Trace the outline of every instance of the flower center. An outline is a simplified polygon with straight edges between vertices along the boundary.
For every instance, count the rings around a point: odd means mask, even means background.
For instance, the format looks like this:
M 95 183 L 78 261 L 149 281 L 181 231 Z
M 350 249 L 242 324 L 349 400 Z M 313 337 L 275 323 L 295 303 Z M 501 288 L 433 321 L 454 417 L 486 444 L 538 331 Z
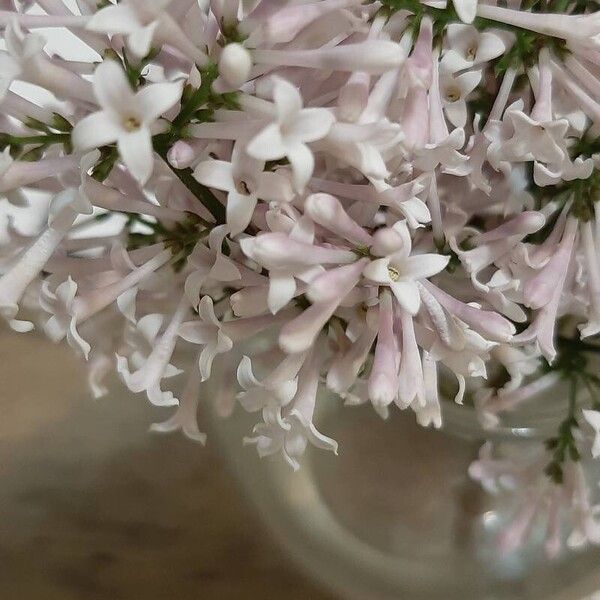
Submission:
M 137 130 L 141 127 L 141 123 L 139 119 L 133 116 L 128 116 L 130 117 L 126 117 L 123 121 L 123 125 L 126 130 L 130 132 Z
M 250 183 L 243 180 L 239 180 L 236 185 L 236 188 L 238 192 L 245 195 L 249 195 L 252 193 L 251 190 L 251 185 Z
M 399 280 L 400 278 L 400 273 L 396 268 L 389 266 L 388 267 L 388 274 L 391 280 L 395 282 Z
M 475 59 L 477 51 L 477 47 L 475 46 L 471 46 L 467 49 L 466 54 L 466 58 L 471 61 Z
M 449 102 L 455 102 L 459 100 L 461 95 L 460 90 L 458 87 L 454 86 L 446 89 L 445 94 L 445 99 Z

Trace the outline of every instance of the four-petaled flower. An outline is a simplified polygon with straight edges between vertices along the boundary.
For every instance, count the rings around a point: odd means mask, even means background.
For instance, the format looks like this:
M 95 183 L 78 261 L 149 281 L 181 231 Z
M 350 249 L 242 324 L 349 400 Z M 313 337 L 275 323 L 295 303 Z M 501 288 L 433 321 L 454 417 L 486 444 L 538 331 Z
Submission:
M 312 175 L 314 167 L 314 157 L 307 144 L 325 138 L 335 120 L 333 114 L 325 108 L 303 108 L 301 95 L 295 86 L 282 78 L 273 76 L 273 97 L 275 104 L 276 120 L 268 125 L 248 142 L 247 151 L 249 155 L 259 160 L 268 161 L 286 158 L 290 161 L 294 174 L 294 182 L 297 191 L 302 191 Z
M 143 185 L 147 182 L 153 172 L 154 164 L 152 141 L 152 134 L 158 131 L 156 120 L 179 102 L 182 91 L 182 82 L 171 82 L 151 84 L 145 86 L 137 92 L 133 91 L 122 68 L 114 61 L 106 60 L 96 69 L 93 82 L 95 95 L 101 108 L 98 112 L 93 113 L 79 121 L 73 129 L 72 138 L 76 150 L 85 151 L 116 142 L 121 158 L 133 176 Z
M 430 277 L 442 271 L 448 264 L 450 257 L 445 255 L 429 254 L 411 255 L 411 238 L 405 221 L 401 221 L 392 229 L 379 230 L 374 236 L 375 240 L 372 249 L 373 254 L 383 257 L 372 261 L 365 267 L 363 274 L 366 278 L 381 285 L 389 286 L 401 307 L 413 316 L 418 312 L 420 305 L 420 294 L 417 281 Z

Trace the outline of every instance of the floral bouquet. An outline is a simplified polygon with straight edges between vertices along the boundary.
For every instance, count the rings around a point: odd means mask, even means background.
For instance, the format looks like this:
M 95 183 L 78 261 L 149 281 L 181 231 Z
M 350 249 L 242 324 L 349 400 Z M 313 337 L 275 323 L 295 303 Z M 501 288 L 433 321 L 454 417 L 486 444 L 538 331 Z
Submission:
M 484 429 L 494 431 L 504 415 L 559 384 L 567 387 L 562 420 L 534 457 L 497 458 L 489 441 L 469 472 L 489 490 L 509 485 L 523 500 L 501 541 L 505 550 L 520 547 L 537 518 L 546 518 L 546 551 L 556 556 L 567 525 L 569 544 L 600 543 L 600 529 L 580 458 L 600 455 L 600 379 L 591 362 L 600 345 L 600 177 L 600 14 L 597 0 L 452 1 L 438 0 L 1 0 L 0 17 L 4 46 L 0 53 L 0 190 L 4 203 L 0 251 L 0 316 L 14 331 L 27 332 L 38 326 L 54 341 L 64 340 L 89 363 L 89 383 L 95 396 L 106 394 L 103 377 L 114 368 L 130 391 L 145 394 L 154 406 L 177 406 L 173 417 L 152 427 L 161 431 L 179 430 L 204 443 L 195 418 L 201 383 L 246 340 L 265 335 L 267 362 L 246 355 L 227 367 L 239 384 L 231 397 L 260 420 L 245 442 L 255 445 L 260 456 L 279 454 L 295 470 L 308 444 L 337 453 L 337 443 L 316 428 L 313 418 L 321 389 L 349 404 L 369 403 L 385 418 L 390 410 L 412 410 L 421 426 L 443 427 L 444 403 L 454 402 L 476 411 Z M 181 372 L 174 350 L 186 346 L 198 354 L 194 367 Z M 52 34 L 70 39 L 71 57 L 52 48 Z M 29 232 L 18 225 L 27 216 Z

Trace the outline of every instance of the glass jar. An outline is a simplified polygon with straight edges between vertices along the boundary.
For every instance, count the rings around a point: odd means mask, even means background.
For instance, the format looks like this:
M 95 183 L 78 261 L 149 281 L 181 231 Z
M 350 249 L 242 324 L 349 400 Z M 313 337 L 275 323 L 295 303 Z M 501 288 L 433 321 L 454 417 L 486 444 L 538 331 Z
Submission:
M 323 391 L 315 421 L 320 432 L 339 441 L 339 456 L 309 447 L 300 470 L 294 473 L 278 456 L 260 460 L 253 447 L 244 447 L 241 441 L 260 417 L 246 414 L 238 406 L 230 420 L 212 419 L 213 434 L 228 457 L 233 473 L 257 508 L 268 527 L 299 565 L 343 598 L 361 600 L 485 600 L 579 600 L 600 589 L 600 572 L 596 573 L 600 549 L 565 550 L 551 562 L 543 553 L 543 531 L 534 530 L 525 548 L 503 556 L 499 551 L 496 538 L 515 510 L 513 494 L 490 495 L 468 477 L 468 465 L 476 458 L 483 439 L 492 439 L 499 449 L 526 454 L 555 432 L 566 411 L 566 391 L 561 385 L 504 419 L 502 426 L 492 433 L 482 431 L 473 409 L 444 402 L 445 423 L 442 432 L 418 427 L 411 411 L 392 410 L 390 418 L 384 422 L 369 406 L 342 407 L 340 399 Z

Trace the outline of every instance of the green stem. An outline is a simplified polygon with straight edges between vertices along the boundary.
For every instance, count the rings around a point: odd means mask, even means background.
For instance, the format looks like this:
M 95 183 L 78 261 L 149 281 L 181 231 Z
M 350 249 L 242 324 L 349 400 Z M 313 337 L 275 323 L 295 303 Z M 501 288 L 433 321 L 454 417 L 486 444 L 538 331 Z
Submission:
M 56 143 L 63 143 L 70 140 L 70 133 L 52 133 L 48 134 L 25 136 L 1 135 L 0 141 L 9 146 L 20 146 L 32 144 L 42 144 L 46 145 Z
M 568 418 L 571 422 L 575 419 L 576 405 L 577 381 L 576 376 L 574 373 L 570 378 L 569 400 L 568 411 Z
M 218 224 L 222 224 L 226 222 L 225 208 L 208 188 L 199 183 L 193 176 L 193 172 L 191 168 L 181 169 L 177 169 L 170 165 L 167 158 L 168 150 L 168 146 L 159 142 L 155 142 L 155 150 L 177 177 L 201 203 L 210 213 Z
M 208 101 L 210 95 L 212 83 L 216 79 L 218 72 L 216 65 L 210 65 L 201 71 L 201 86 L 193 92 L 178 114 L 172 122 L 172 126 L 173 130 L 179 130 L 188 124 L 194 113 Z

